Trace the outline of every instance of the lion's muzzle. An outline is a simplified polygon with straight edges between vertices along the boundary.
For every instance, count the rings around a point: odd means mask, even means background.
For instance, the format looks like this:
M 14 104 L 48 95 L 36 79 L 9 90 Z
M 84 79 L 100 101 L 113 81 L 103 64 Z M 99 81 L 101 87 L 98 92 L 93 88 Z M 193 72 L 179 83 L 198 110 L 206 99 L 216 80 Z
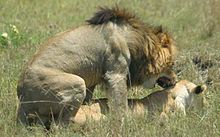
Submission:
M 157 84 L 163 88 L 167 88 L 175 86 L 177 82 L 176 83 L 176 78 L 171 78 L 173 79 L 164 76 L 162 77 L 161 77 L 157 80 Z

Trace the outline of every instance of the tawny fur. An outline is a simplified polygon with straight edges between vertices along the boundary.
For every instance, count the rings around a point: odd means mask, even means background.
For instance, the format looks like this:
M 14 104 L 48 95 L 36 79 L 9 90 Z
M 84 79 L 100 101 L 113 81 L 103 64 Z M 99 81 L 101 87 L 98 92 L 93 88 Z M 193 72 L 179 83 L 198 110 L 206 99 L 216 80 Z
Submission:
M 152 27 L 144 23 L 131 13 L 126 10 L 115 7 L 113 8 L 102 8 L 88 21 L 88 24 L 81 26 L 75 29 L 64 32 L 57 35 L 45 42 L 33 57 L 27 64 L 22 74 L 17 87 L 17 94 L 20 101 L 18 112 L 18 122 L 28 126 L 33 123 L 27 119 L 29 115 L 37 115 L 39 123 L 49 126 L 52 120 L 57 124 L 66 125 L 69 123 L 71 116 L 76 114 L 81 104 L 90 100 L 94 89 L 97 84 L 104 83 L 106 87 L 108 96 L 112 103 L 112 111 L 118 112 L 127 108 L 127 89 L 131 86 L 143 85 L 148 88 L 154 86 L 158 78 L 164 76 L 170 79 L 174 85 L 175 81 L 175 74 L 171 71 L 175 56 L 175 48 L 173 40 L 169 34 L 165 32 L 159 27 Z
M 204 96 L 203 94 L 206 89 L 205 85 L 198 86 L 193 83 L 186 80 L 180 80 L 174 87 L 167 89 L 154 92 L 147 96 L 140 99 L 128 99 L 128 104 L 129 108 L 133 114 L 133 115 L 138 116 L 142 116 L 146 114 L 148 115 L 148 118 L 158 118 L 158 114 L 159 115 L 163 118 L 167 118 L 168 117 L 170 113 L 180 112 L 186 115 L 186 110 L 193 108 L 198 110 L 203 108 L 204 102 Z M 73 120 L 73 122 L 81 124 L 85 124 L 88 121 L 94 120 L 97 121 L 101 119 L 105 118 L 105 116 L 108 112 L 109 109 L 108 104 L 108 100 L 107 98 L 104 98 L 100 99 L 96 99 L 91 102 L 90 105 L 82 105 L 81 110 L 79 114 L 77 113 L 76 117 Z

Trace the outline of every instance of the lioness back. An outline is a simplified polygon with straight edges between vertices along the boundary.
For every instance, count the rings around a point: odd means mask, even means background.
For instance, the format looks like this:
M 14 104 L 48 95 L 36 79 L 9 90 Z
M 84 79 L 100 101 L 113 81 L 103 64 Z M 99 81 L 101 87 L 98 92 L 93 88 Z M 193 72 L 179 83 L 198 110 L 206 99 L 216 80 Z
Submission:
M 152 93 L 145 97 L 141 99 L 144 105 L 144 107 L 145 105 L 149 113 L 151 113 L 162 112 L 166 105 L 167 104 L 171 102 L 172 100 L 172 98 L 170 98 L 169 92 L 168 92 L 165 90 L 159 90 L 161 91 L 157 91 Z

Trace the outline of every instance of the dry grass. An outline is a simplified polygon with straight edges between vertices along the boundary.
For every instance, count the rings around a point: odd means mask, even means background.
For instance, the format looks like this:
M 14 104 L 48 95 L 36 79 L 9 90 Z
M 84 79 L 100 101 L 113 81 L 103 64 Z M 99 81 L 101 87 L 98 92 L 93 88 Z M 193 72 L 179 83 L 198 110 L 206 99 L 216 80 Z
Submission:
M 16 85 L 22 68 L 24 64 L 28 59 L 38 48 L 41 43 L 56 33 L 78 25 L 83 24 L 85 19 L 88 19 L 99 5 L 113 5 L 117 3 L 134 11 L 144 20 L 150 24 L 163 25 L 172 33 L 176 40 L 180 51 L 178 56 L 176 68 L 177 71 L 183 70 L 179 74 L 179 79 L 188 79 L 197 84 L 205 82 L 210 78 L 213 84 L 208 87 L 208 92 L 206 96 L 208 104 L 204 111 L 200 112 L 192 112 L 186 117 L 174 116 L 165 125 L 160 127 L 157 120 L 150 122 L 145 118 L 130 118 L 125 120 L 124 128 L 126 129 L 123 136 L 184 136 L 190 137 L 195 136 L 220 136 L 220 92 L 220 34 L 220 14 L 219 10 L 220 4 L 219 0 L 178 0 L 180 1 L 172 0 L 167 1 L 163 0 L 150 0 L 146 1 L 134 0 L 119 0 L 103 1 L 93 0 L 89 1 L 85 0 L 64 1 L 58 0 L 34 0 L 30 1 L 20 0 L 8 0 L 6 1 L 0 1 L 0 34 L 7 32 L 9 37 L 7 45 L 4 45 L 4 39 L 0 39 L 0 55 L 0 136 L 46 136 L 78 136 L 108 136 L 111 130 L 108 120 L 96 124 L 90 123 L 82 127 L 76 125 L 72 125 L 67 128 L 57 130 L 52 133 L 47 133 L 40 127 L 33 127 L 30 131 L 24 128 L 16 125 L 15 119 L 17 106 Z M 213 66 L 204 71 L 191 61 L 196 56 L 202 57 L 202 62 L 209 60 L 213 61 Z M 136 93 L 138 97 L 153 91 L 154 90 L 142 90 L 141 93 Z M 12 28 L 9 24 L 15 25 L 20 33 L 15 34 Z M 100 88 L 96 92 L 96 96 L 100 97 Z M 134 96 L 133 92 L 128 95 Z

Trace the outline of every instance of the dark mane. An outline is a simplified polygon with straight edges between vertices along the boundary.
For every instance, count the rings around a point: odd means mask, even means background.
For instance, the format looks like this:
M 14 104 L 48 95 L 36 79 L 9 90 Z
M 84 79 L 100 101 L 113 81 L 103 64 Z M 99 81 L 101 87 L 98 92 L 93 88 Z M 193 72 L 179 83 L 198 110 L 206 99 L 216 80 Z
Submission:
M 113 22 L 118 24 L 124 22 L 128 22 L 128 24 L 131 19 L 136 19 L 136 16 L 133 14 L 129 12 L 126 9 L 122 8 L 117 7 L 119 6 L 115 6 L 111 8 L 105 7 L 99 7 L 99 9 L 91 19 L 87 20 L 87 21 L 89 24 L 94 25 L 105 24 L 109 22 Z
M 107 24 L 108 22 L 112 22 L 118 24 L 126 24 L 126 23 L 133 27 L 134 29 L 138 30 L 140 34 L 144 35 L 147 33 L 153 33 L 156 35 L 159 33 L 167 33 L 163 30 L 162 26 L 152 26 L 140 20 L 136 15 L 132 13 L 128 10 L 124 8 L 119 8 L 117 5 L 111 8 L 106 7 L 99 7 L 99 9 L 95 14 L 93 17 L 85 21 L 91 25 L 96 25 Z

